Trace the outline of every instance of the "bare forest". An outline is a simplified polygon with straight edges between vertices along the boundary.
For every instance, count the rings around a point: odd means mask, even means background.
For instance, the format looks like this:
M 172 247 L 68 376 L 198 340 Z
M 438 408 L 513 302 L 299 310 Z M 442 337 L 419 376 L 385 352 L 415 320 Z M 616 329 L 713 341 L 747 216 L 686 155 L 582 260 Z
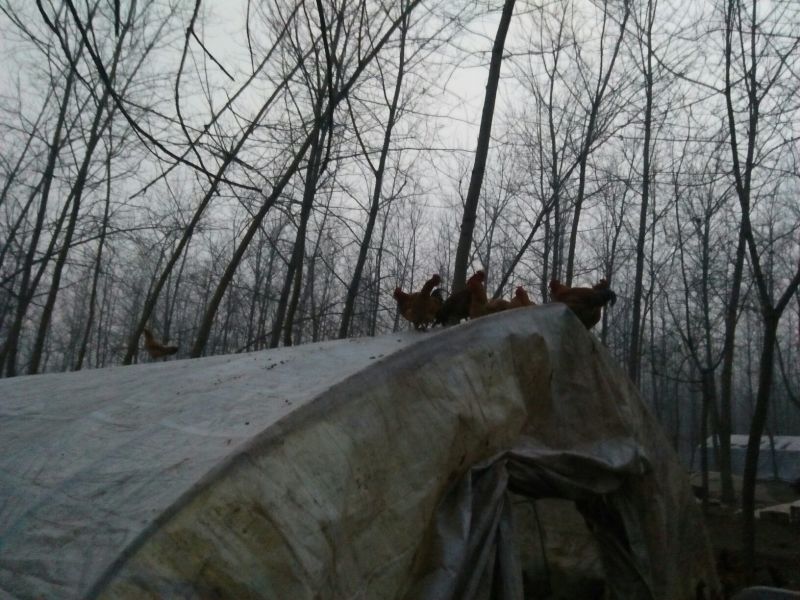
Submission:
M 141 338 L 146 327 L 187 358 L 386 333 L 407 327 L 391 294 L 395 287 L 418 289 L 435 272 L 446 290 L 459 290 L 470 273 L 483 268 L 489 296 L 508 298 L 522 284 L 536 303 L 549 301 L 549 279 L 582 286 L 606 278 L 619 299 L 593 331 L 626 369 L 683 459 L 696 462 L 696 446 L 712 434 L 722 470 L 723 497 L 753 512 L 752 488 L 735 499 L 728 458 L 732 432 L 751 435 L 745 480 L 753 480 L 760 435 L 800 435 L 800 3 L 747 0 L 496 0 L 301 0 L 216 2 L 189 0 L 0 0 L 0 141 L 0 371 L 4 377 L 125 365 L 146 359 Z

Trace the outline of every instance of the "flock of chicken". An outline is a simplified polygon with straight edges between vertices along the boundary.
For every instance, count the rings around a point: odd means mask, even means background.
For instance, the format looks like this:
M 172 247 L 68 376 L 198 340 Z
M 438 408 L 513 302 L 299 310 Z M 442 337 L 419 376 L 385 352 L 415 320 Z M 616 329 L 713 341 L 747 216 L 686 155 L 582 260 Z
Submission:
M 485 273 L 480 269 L 470 277 L 464 289 L 451 295 L 445 300 L 439 285 L 442 279 L 436 273 L 427 281 L 419 292 L 407 293 L 396 287 L 393 295 L 397 303 L 400 314 L 418 330 L 425 330 L 430 326 L 440 325 L 444 326 L 456 324 L 465 318 L 473 319 L 506 310 L 535 305 L 522 286 L 517 287 L 513 299 L 488 299 L 485 287 Z M 570 287 L 561 284 L 559 280 L 552 279 L 549 285 L 552 301 L 565 303 L 589 330 L 600 321 L 603 307 L 616 302 L 616 295 L 610 288 L 607 280 L 603 279 L 590 288 Z M 152 359 L 164 358 L 177 352 L 178 346 L 168 346 L 157 340 L 149 329 L 144 328 L 144 348 Z
M 436 288 L 441 282 L 440 276 L 436 273 L 427 281 L 419 292 L 411 293 L 404 292 L 400 287 L 396 287 L 393 295 L 397 303 L 400 314 L 418 330 L 424 330 L 437 324 L 445 326 L 459 323 L 463 319 L 473 319 L 505 310 L 535 305 L 522 286 L 517 287 L 513 298 L 507 300 L 500 298 L 488 300 L 485 285 L 485 272 L 480 270 L 467 280 L 465 289 L 454 293 L 444 301 L 441 289 Z M 607 304 L 614 305 L 617 295 L 610 288 L 606 279 L 602 279 L 591 288 L 569 287 L 552 278 L 549 285 L 552 301 L 564 303 L 574 312 L 588 330 L 600 321 L 603 307 Z

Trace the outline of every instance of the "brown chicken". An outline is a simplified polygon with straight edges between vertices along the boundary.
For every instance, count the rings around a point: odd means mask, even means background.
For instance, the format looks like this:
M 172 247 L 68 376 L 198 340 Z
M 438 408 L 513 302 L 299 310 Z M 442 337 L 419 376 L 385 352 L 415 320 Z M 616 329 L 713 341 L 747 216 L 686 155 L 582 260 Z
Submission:
M 437 314 L 444 302 L 443 293 L 442 288 L 436 288 L 431 293 L 431 297 L 438 305 Z
M 510 304 L 509 308 L 517 308 L 534 305 L 534 302 L 531 301 L 526 291 L 522 286 L 518 286 L 515 291 L 514 297 L 510 300 L 509 304 Z
M 488 300 L 484 284 L 485 278 L 485 274 L 481 271 L 473 276 L 467 283 L 467 289 L 470 290 L 470 301 L 469 316 L 472 319 L 509 309 L 511 303 L 503 299 L 496 299 Z
M 437 314 L 435 324 L 440 324 L 443 326 L 458 324 L 461 320 L 469 318 L 471 293 L 468 287 L 464 289 L 454 293 L 445 300 Z M 467 287 L 472 279 L 485 277 L 484 271 L 480 270 L 473 274 L 467 282 Z
M 436 320 L 436 315 L 442 305 L 441 294 L 432 295 L 433 290 L 441 281 L 439 274 L 434 274 L 424 285 L 420 292 L 410 293 L 403 292 L 400 287 L 396 287 L 393 295 L 397 303 L 400 314 L 407 320 L 412 323 L 417 330 L 424 330 Z
M 552 279 L 549 285 L 552 301 L 565 303 L 578 317 L 588 330 L 600 321 L 602 314 L 602 308 L 607 304 L 613 305 L 616 301 L 616 295 L 610 288 L 606 279 L 602 279 L 591 288 L 569 287 L 562 284 L 556 279 Z
M 144 328 L 144 335 L 145 339 L 144 346 L 151 358 L 155 359 L 162 358 L 174 354 L 179 350 L 178 346 L 167 346 L 156 340 L 152 333 L 148 328 Z

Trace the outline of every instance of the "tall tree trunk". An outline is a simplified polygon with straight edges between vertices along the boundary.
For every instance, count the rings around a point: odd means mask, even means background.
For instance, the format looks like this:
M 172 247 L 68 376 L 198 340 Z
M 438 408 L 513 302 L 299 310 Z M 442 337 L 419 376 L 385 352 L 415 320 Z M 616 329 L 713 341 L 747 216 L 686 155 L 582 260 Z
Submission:
M 291 297 L 287 308 L 285 321 L 283 325 L 284 342 L 284 346 L 289 346 L 293 345 L 293 330 L 297 307 L 299 303 L 303 282 L 303 271 L 305 260 L 305 231 L 304 236 L 300 242 L 303 251 L 301 255 L 299 264 L 294 273 L 294 278 Z
M 328 190 L 328 199 L 324 208 L 325 212 L 311 253 L 307 273 L 307 283 L 304 288 L 299 281 L 295 283 L 292 299 L 290 303 L 284 328 L 285 332 L 284 344 L 288 346 L 295 343 L 292 334 L 297 338 L 297 343 L 301 343 L 301 335 L 302 329 L 296 325 L 296 317 L 298 310 L 303 311 L 310 297 L 313 301 L 316 270 L 316 264 L 319 258 L 319 251 L 326 228 L 327 219 L 330 213 L 330 205 L 333 198 L 333 189 Z M 313 305 L 312 307 L 312 321 L 313 319 Z M 312 337 L 317 337 L 315 332 Z M 301 297 L 301 288 L 303 292 Z
M 562 237 L 562 221 L 561 188 L 564 181 L 559 175 L 559 154 L 556 142 L 556 130 L 554 120 L 553 96 L 555 85 L 555 71 L 557 67 L 558 54 L 557 53 L 553 73 L 550 78 L 550 85 L 548 105 L 548 125 L 551 150 L 551 175 L 553 218 L 553 226 L 551 232 L 551 247 L 552 253 L 551 278 L 559 279 L 561 275 L 563 242 Z
M 709 379 L 709 373 L 701 371 L 702 401 L 700 434 L 701 436 L 701 470 L 702 492 L 702 507 L 704 512 L 708 512 L 710 491 L 709 480 L 708 449 L 708 428 L 710 401 L 710 390 L 708 389 Z
M 246 334 L 246 343 L 245 348 L 249 347 L 255 338 L 254 328 L 256 308 L 259 303 L 259 299 L 262 293 L 261 289 L 263 281 L 262 265 L 264 245 L 264 239 L 260 237 L 256 255 L 256 261 L 254 269 L 254 285 L 249 308 L 248 314 Z
M 323 149 L 323 139 L 325 135 L 323 128 L 317 128 L 311 144 L 309 159 L 306 170 L 304 191 L 299 223 L 295 238 L 292 255 L 287 266 L 287 271 L 280 297 L 273 326 L 270 342 L 270 348 L 274 348 L 279 345 L 292 289 L 298 289 L 302 283 L 301 277 L 305 255 L 305 240 L 307 225 L 314 199 L 316 194 Z M 286 342 L 291 346 L 291 332 L 289 331 Z M 325 94 L 320 93 L 320 102 L 317 107 L 318 112 L 321 108 L 320 103 Z
M 376 336 L 378 315 L 381 295 L 382 269 L 383 254 L 385 245 L 385 239 L 389 214 L 389 207 L 387 207 L 382 226 L 380 243 L 378 249 L 376 260 L 376 269 L 374 281 L 374 293 L 373 308 L 369 325 L 369 336 Z
M 610 286 L 613 286 L 613 278 L 616 259 L 616 254 L 620 236 L 624 222 L 625 202 L 627 194 L 629 188 L 626 186 L 620 202 L 620 218 L 618 223 L 614 222 L 612 212 L 612 222 L 614 230 L 609 251 L 609 255 L 605 267 L 604 275 Z M 608 319 L 609 311 L 605 308 L 602 312 L 602 318 L 601 341 L 607 346 L 608 330 Z
M 764 314 L 764 336 L 759 365 L 759 376 L 755 408 L 752 416 L 748 439 L 742 487 L 742 513 L 744 562 L 750 571 L 754 571 L 755 549 L 755 488 L 761 439 L 766 421 L 774 371 L 774 354 L 779 316 L 770 311 Z
M 739 312 L 740 294 L 746 244 L 742 229 L 740 226 L 734 262 L 734 268 L 729 299 L 725 314 L 725 327 L 720 388 L 720 421 L 719 433 L 720 455 L 721 501 L 725 504 L 731 505 L 735 503 L 735 492 L 732 475 L 730 438 L 732 431 L 732 393 L 733 371 L 735 348 L 735 335 Z
M 542 302 L 546 302 L 548 295 L 549 271 L 549 261 L 551 245 L 551 238 L 550 217 L 549 213 L 544 220 L 544 235 L 542 255 L 542 277 L 540 283 L 540 291 Z M 542 128 L 542 102 L 537 102 L 537 116 L 536 123 L 538 138 L 536 143 L 539 165 L 539 179 L 538 184 L 540 197 L 542 198 L 544 208 L 547 204 L 545 200 L 547 193 L 545 183 L 544 154 Z
M 549 261 L 551 246 L 551 236 L 550 219 L 549 216 L 545 219 L 542 262 L 542 278 L 540 282 L 540 291 L 542 302 L 546 302 L 548 297 L 548 283 L 550 280 Z
M 501 70 L 503 50 L 513 11 L 515 0 L 505 0 L 493 47 L 479 132 L 474 163 L 467 195 L 465 202 L 455 260 L 453 286 L 454 293 L 464 288 L 466 280 L 466 274 L 472 243 L 477 211 L 489 148 L 496 96 Z
M 109 348 L 109 344 L 111 327 L 104 326 L 104 320 L 107 315 L 113 314 L 114 308 L 114 302 L 111 296 L 110 289 L 112 277 L 106 277 L 103 283 L 102 300 L 100 304 L 100 309 L 97 320 L 96 333 L 95 366 L 100 368 L 106 365 Z
M 644 71 L 646 99 L 644 121 L 644 140 L 642 174 L 642 196 L 637 240 L 636 245 L 636 267 L 633 291 L 633 301 L 630 346 L 628 360 L 628 372 L 630 377 L 637 385 L 640 381 L 641 343 L 641 323 L 643 280 L 647 226 L 648 206 L 650 191 L 651 161 L 651 139 L 653 100 L 652 31 L 655 18 L 656 0 L 648 0 L 647 4 L 646 43 L 647 53 L 645 59 Z
M 270 300 L 271 283 L 273 276 L 275 260 L 278 255 L 275 243 L 280 235 L 280 232 L 285 225 L 282 222 L 277 229 L 270 233 L 268 240 L 270 244 L 270 252 L 265 279 L 267 283 L 267 288 L 264 293 L 259 308 L 259 313 L 257 333 L 255 349 L 259 350 L 266 347 L 266 337 L 272 333 L 266 331 L 267 310 Z M 274 240 L 271 238 L 274 234 Z

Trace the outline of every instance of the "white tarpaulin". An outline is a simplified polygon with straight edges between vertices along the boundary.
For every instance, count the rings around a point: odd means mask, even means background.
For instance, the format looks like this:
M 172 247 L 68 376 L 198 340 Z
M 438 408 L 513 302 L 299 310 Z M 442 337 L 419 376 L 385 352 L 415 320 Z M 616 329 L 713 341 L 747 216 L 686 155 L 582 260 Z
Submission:
M 757 478 L 763 480 L 775 479 L 791 483 L 800 482 L 800 436 L 771 436 L 764 434 L 761 439 L 757 467 Z M 730 438 L 730 453 L 731 471 L 735 476 L 744 474 L 749 434 L 732 434 Z M 719 471 L 716 447 L 717 442 L 713 436 L 708 436 L 706 449 L 708 460 L 708 470 L 713 471 Z M 699 444 L 692 464 L 695 470 L 701 470 L 702 444 Z
M 619 367 L 600 344 L 562 304 L 506 312 L 436 333 L 406 333 L 245 354 L 0 381 L 0 596 L 27 598 L 120 598 L 423 599 L 522 599 L 521 564 L 510 538 L 514 525 L 508 491 L 532 497 L 560 497 L 574 501 L 600 546 L 610 597 L 680 600 L 718 587 L 706 535 L 686 477 L 665 438 Z

